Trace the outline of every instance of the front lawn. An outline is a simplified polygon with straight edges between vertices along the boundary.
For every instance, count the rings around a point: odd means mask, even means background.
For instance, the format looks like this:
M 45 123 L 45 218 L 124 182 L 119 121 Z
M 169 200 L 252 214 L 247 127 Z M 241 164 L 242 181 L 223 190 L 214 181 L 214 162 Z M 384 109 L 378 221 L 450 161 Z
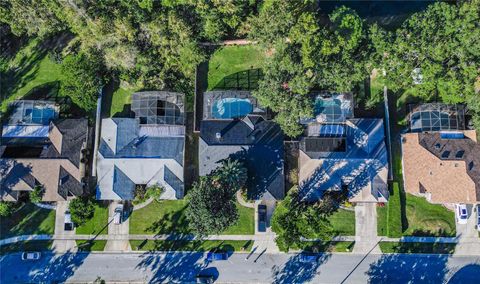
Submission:
M 208 90 L 219 89 L 230 89 L 234 88 L 247 89 L 254 89 L 258 80 L 257 76 L 265 56 L 260 49 L 260 48 L 254 45 L 244 45 L 242 46 L 224 46 L 214 52 L 209 61 L 208 70 Z M 248 70 L 253 70 L 250 72 L 244 72 Z
M 55 220 L 55 210 L 44 209 L 36 206 L 31 203 L 26 203 L 23 207 L 8 217 L 0 217 L 0 238 L 2 239 L 14 236 L 23 235 L 32 235 L 45 234 L 52 235 L 54 234 Z
M 37 241 L 26 241 L 18 242 L 6 245 L 0 246 L 0 255 L 17 252 L 34 251 L 42 251 L 51 250 L 52 245 L 54 241 L 41 241 L 35 240 Z
M 328 218 L 331 223 L 331 224 L 336 235 L 347 236 L 354 236 L 355 234 L 355 213 L 356 212 L 347 210 L 341 209 L 337 211 Z
M 253 245 L 253 241 L 193 241 L 176 241 L 154 240 L 131 240 L 130 243 L 132 250 L 153 251 L 197 251 L 202 252 L 214 250 L 227 251 L 250 251 Z
M 95 209 L 94 216 L 84 224 L 76 228 L 76 234 L 86 234 L 90 235 L 101 234 L 108 234 L 108 206 L 99 203 L 95 203 Z
M 105 240 L 93 240 L 95 241 L 87 240 L 76 240 L 76 244 L 78 248 L 78 251 L 103 251 L 105 247 L 107 241 Z
M 1 84 L 0 90 L 2 94 L 1 98 L 0 111 L 5 111 L 8 104 L 16 99 L 20 99 L 33 89 L 37 87 L 61 80 L 62 75 L 61 70 L 61 66 L 49 59 L 46 48 L 39 39 L 31 39 L 23 48 L 18 51 L 14 57 L 2 64 L 0 80 Z
M 448 243 L 411 243 L 401 242 L 403 243 L 395 242 L 380 242 L 379 244 L 380 248 L 383 253 L 414 253 L 437 254 L 454 254 L 456 244 Z
M 410 236 L 441 236 L 450 237 L 456 235 L 456 229 L 454 212 L 447 209 L 443 206 L 429 203 L 425 198 L 415 196 L 407 193 L 406 196 L 406 213 L 408 225 L 406 230 L 403 233 L 403 235 Z
M 185 214 L 187 203 L 185 200 L 163 200 L 159 202 L 155 201 L 141 209 L 133 211 L 130 218 L 130 234 L 152 234 L 191 233 Z M 225 231 L 224 234 L 254 234 L 254 210 L 251 208 L 246 208 L 237 204 L 237 208 L 239 209 L 239 218 L 238 223 Z

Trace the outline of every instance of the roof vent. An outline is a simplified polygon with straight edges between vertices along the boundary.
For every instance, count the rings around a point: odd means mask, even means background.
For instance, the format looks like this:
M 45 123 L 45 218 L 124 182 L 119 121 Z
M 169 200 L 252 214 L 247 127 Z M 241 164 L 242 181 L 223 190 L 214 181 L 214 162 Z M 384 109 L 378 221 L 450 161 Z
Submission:
M 436 149 L 440 149 L 441 145 L 440 143 L 436 143 L 435 146 Z
M 219 139 L 218 140 L 222 138 L 222 136 L 220 132 L 216 132 L 215 137 L 217 138 L 215 139 Z
M 468 166 L 468 170 L 471 171 L 474 167 L 474 163 L 475 162 L 471 161 Z
M 459 150 L 456 154 L 455 156 L 456 158 L 461 159 L 464 155 L 465 151 L 463 150 Z
M 450 151 L 444 151 L 441 156 L 443 158 L 448 158 L 450 154 Z

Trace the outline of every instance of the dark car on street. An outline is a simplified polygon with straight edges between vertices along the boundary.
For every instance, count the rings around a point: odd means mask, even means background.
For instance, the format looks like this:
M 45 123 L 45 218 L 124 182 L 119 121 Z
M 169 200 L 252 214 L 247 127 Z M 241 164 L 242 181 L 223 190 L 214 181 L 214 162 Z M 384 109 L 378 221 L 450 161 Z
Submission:
M 199 284 L 207 284 L 214 283 L 215 280 L 213 275 L 204 275 L 200 274 L 196 276 L 196 283 Z
M 266 228 L 267 226 L 266 221 L 267 209 L 266 205 L 261 204 L 259 205 L 258 206 L 258 231 L 261 232 L 266 232 Z
M 228 254 L 225 252 L 208 252 L 207 256 L 207 260 L 209 261 L 213 261 L 226 260 L 228 258 Z

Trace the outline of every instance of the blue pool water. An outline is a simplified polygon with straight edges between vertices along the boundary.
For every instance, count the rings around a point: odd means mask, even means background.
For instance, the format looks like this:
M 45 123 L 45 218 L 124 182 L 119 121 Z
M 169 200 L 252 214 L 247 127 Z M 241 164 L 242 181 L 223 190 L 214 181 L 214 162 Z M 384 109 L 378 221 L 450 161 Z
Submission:
M 217 101 L 212 105 L 212 117 L 218 119 L 226 119 L 242 117 L 247 115 L 253 111 L 253 106 L 250 101 L 251 100 L 246 99 L 230 98 L 225 98 Z
M 40 107 L 35 107 L 31 110 L 32 116 L 32 123 L 41 124 L 48 124 L 50 120 L 54 118 L 55 116 L 55 110 L 47 107 L 43 107 L 39 108 Z
M 342 117 L 341 101 L 337 99 L 330 100 L 326 100 L 319 98 L 318 97 L 315 101 L 314 110 L 315 117 L 316 116 L 320 114 L 325 114 L 327 118 L 327 121 L 332 121 L 332 122 L 337 120 Z

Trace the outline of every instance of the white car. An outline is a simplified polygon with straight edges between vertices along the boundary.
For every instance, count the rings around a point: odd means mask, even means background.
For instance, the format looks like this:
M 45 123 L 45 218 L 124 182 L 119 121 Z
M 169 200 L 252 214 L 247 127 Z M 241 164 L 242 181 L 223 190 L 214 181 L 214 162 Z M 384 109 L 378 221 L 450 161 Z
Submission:
M 36 260 L 40 259 L 41 253 L 39 252 L 23 252 L 21 256 L 21 259 L 24 260 Z
M 458 224 L 466 224 L 467 222 L 468 215 L 467 212 L 467 208 L 465 204 L 455 204 L 455 214 Z

